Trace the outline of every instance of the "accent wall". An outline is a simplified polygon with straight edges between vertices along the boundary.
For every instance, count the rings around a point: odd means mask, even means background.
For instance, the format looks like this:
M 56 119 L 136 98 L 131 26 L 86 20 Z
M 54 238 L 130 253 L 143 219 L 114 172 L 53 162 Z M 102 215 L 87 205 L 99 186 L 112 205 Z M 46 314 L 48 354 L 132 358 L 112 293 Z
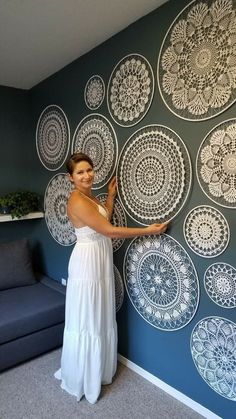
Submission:
M 226 198 L 226 205 L 217 195 L 211 181 L 208 189 L 204 180 L 217 163 L 214 157 L 207 157 L 212 143 L 213 149 L 219 151 L 219 131 L 225 135 L 225 144 L 236 142 L 235 127 L 235 92 L 222 103 L 204 107 L 201 94 L 197 105 L 191 106 L 191 101 L 196 93 L 196 84 L 191 80 L 185 97 L 178 95 L 191 67 L 191 58 L 202 64 L 199 79 L 206 67 L 205 59 L 210 50 L 209 65 L 212 75 L 207 86 L 201 85 L 207 104 L 208 87 L 214 75 L 210 63 L 217 51 L 210 48 L 204 37 L 219 24 L 227 35 L 232 10 L 236 11 L 235 1 L 203 1 L 195 13 L 191 11 L 195 3 L 184 0 L 171 0 L 28 91 L 0 87 L 0 154 L 1 168 L 0 193 L 23 187 L 38 192 L 49 205 L 53 180 L 60 193 L 53 192 L 54 206 L 62 218 L 50 223 L 45 220 L 20 221 L 0 224 L 1 242 L 25 235 L 31 240 L 36 264 L 47 274 L 58 281 L 67 277 L 67 265 L 73 246 L 73 232 L 67 237 L 63 228 L 64 194 L 59 191 L 66 178 L 64 160 L 72 151 L 79 124 L 88 117 L 88 127 L 92 126 L 95 116 L 108 125 L 117 142 L 117 158 L 118 174 L 129 182 L 129 156 L 140 168 L 140 190 L 151 188 L 156 194 L 155 172 L 150 176 L 153 165 L 157 164 L 167 188 L 173 187 L 162 207 L 167 209 L 161 221 L 168 220 L 168 210 L 173 216 L 167 234 L 160 240 L 126 240 L 114 253 L 114 263 L 125 283 L 123 288 L 124 300 L 117 314 L 119 341 L 118 353 L 199 404 L 225 419 L 233 418 L 235 407 L 236 333 L 235 316 L 236 281 L 235 246 L 236 218 L 233 198 Z M 149 87 L 141 82 L 145 98 L 144 105 L 125 115 L 119 110 L 115 113 L 111 100 L 118 106 L 120 98 L 115 90 L 123 69 L 132 58 L 134 66 L 142 65 L 148 72 Z M 60 150 L 61 160 L 56 167 L 51 167 L 45 149 L 36 149 L 36 129 L 46 109 L 52 110 L 54 119 L 63 125 L 63 136 Z M 143 204 L 136 208 L 136 201 L 122 189 L 122 179 L 119 197 L 126 210 L 127 226 L 148 225 L 148 218 L 154 223 L 155 213 L 162 210 L 161 200 L 156 200 L 150 210 Z M 156 304 L 155 289 L 169 298 L 168 283 L 174 293 L 189 297 L 178 306 L 171 297 L 168 303 Z M 183 26 L 187 23 L 185 37 L 189 38 L 189 49 L 177 67 L 172 50 L 178 58 L 182 54 Z M 220 153 L 235 177 L 235 149 L 229 157 L 222 145 Z M 153 146 L 160 158 L 156 163 L 146 147 L 153 137 L 161 139 Z M 194 38 L 201 20 L 201 41 L 206 43 L 205 50 L 195 48 Z M 171 177 L 161 153 L 170 161 L 175 174 Z M 211 7 L 216 4 L 214 13 L 204 15 L 204 7 Z M 108 189 L 101 183 L 95 194 L 103 194 Z M 168 202 L 181 190 L 173 205 L 173 215 Z M 176 88 L 174 77 L 181 72 L 181 65 L 184 70 Z M 235 43 L 231 50 L 231 60 L 236 57 Z M 204 248 L 201 241 L 207 237 L 211 237 Z M 228 80 L 220 80 L 222 90 Z M 173 275 L 181 282 L 173 285 Z M 165 306 L 164 313 L 155 307 Z M 219 89 L 218 99 L 224 96 Z M 164 277 L 165 286 L 159 286 Z M 223 184 L 224 198 L 227 188 Z M 226 281 L 229 288 L 227 298 Z M 143 165 L 145 157 L 148 164 Z M 183 12 L 187 6 L 188 13 Z

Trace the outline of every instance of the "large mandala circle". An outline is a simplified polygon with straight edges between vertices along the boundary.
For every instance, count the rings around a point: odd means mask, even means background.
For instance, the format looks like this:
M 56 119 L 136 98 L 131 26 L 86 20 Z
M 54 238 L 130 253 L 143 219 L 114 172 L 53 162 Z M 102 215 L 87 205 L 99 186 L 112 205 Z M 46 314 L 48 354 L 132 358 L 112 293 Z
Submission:
M 125 127 L 137 124 L 146 114 L 152 102 L 154 90 L 154 77 L 152 68 L 146 58 L 138 54 L 130 54 L 121 59 L 115 67 L 110 77 L 107 92 L 107 104 L 111 116 L 117 124 Z
M 124 262 L 124 276 L 126 289 L 129 297 L 134 307 L 143 318 L 154 327 L 167 331 L 171 331 L 179 329 L 187 325 L 191 320 L 196 312 L 199 300 L 199 286 L 197 274 L 192 261 L 182 246 L 170 236 L 163 234 L 159 236 L 136 237 L 130 244 L 126 252 Z
M 159 88 L 164 102 L 171 112 L 186 120 L 203 120 L 211 118 L 224 111 L 236 101 L 236 21 L 235 0 L 196 0 L 187 5 L 176 18 L 169 29 L 163 41 L 159 55 L 157 72 Z
M 215 317 L 206 317 L 196 324 L 192 332 L 190 344 L 193 361 L 200 375 L 211 388 L 220 395 L 235 402 L 236 400 L 236 324 L 228 319 L 213 316 Z
M 119 200 L 116 197 L 114 204 L 113 214 L 112 215 L 111 222 L 114 226 L 125 227 L 127 226 L 126 214 Z M 126 239 L 117 238 L 113 238 L 112 241 L 113 252 L 115 252 L 120 249 L 120 248 L 123 244 L 125 240 Z M 103 193 L 98 195 L 97 196 L 97 197 L 102 204 L 105 204 L 108 195 L 107 193 Z
M 44 109 L 40 116 L 37 124 L 36 133 L 36 147 L 39 159 L 46 169 L 54 171 L 60 168 L 64 163 L 66 159 L 69 149 L 70 143 L 70 133 L 69 124 L 66 115 L 60 107 L 56 105 L 50 105 Z
M 215 263 L 208 267 L 204 275 L 204 285 L 207 293 L 210 298 L 214 302 L 218 305 L 225 308 L 236 308 L 236 269 L 230 265 L 226 263 L 221 262 L 219 263 Z
M 103 79 L 98 75 L 93 75 L 87 82 L 85 87 L 84 94 L 84 99 L 86 104 L 89 109 L 94 110 L 98 109 L 101 105 L 104 99 L 105 93 L 105 85 Z
M 123 303 L 124 297 L 124 287 L 121 275 L 119 271 L 115 265 L 113 265 L 114 269 L 115 287 L 115 295 L 116 307 L 116 311 L 117 313 L 120 309 Z
M 49 231 L 53 238 L 60 244 L 66 246 L 73 245 L 76 241 L 76 237 L 74 232 L 74 228 L 71 223 L 67 215 L 67 201 L 69 197 L 72 190 L 72 185 L 68 178 L 67 174 L 63 173 L 59 173 L 52 178 L 47 186 L 45 193 L 44 200 L 45 220 Z
M 147 225 L 154 222 L 163 222 L 172 219 L 180 211 L 186 200 L 191 186 L 192 174 L 190 158 L 186 147 L 178 135 L 167 127 L 156 125 L 150 125 L 140 129 L 133 134 L 131 136 L 125 144 L 120 154 L 117 170 L 118 186 L 118 193 L 122 204 L 129 215 L 136 221 L 142 224 Z
M 236 208 L 236 119 L 232 119 L 223 122 L 217 126 L 207 134 L 199 148 L 196 161 L 196 165 L 198 181 L 203 191 L 208 197 L 210 199 L 219 205 L 230 208 Z
M 72 149 L 72 153 L 78 151 L 83 152 L 89 156 L 92 160 L 94 165 L 95 176 L 93 189 L 98 189 L 103 187 L 111 178 L 114 173 L 116 165 L 118 153 L 118 144 L 116 134 L 108 119 L 99 114 L 91 114 L 82 119 L 82 120 L 77 127 L 73 136 Z
M 212 207 L 203 205 L 193 208 L 187 215 L 184 222 L 184 235 L 186 242 L 193 252 L 203 257 L 210 258 L 218 256 L 225 250 L 228 245 L 230 234 L 229 226 L 226 219 L 220 211 Z

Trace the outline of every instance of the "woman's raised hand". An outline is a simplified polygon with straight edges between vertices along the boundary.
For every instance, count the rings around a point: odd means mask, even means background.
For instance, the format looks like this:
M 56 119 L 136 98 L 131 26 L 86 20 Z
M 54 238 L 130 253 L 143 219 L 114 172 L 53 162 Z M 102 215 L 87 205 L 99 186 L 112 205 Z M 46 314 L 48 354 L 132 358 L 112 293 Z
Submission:
M 108 195 L 112 197 L 115 197 L 117 193 L 117 180 L 115 176 L 111 179 L 111 180 L 108 185 Z

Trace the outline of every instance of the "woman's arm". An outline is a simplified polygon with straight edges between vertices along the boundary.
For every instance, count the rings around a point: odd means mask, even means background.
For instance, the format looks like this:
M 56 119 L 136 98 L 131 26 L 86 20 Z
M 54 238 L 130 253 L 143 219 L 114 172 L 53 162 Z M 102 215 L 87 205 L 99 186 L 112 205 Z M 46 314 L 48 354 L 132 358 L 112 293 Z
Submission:
M 117 193 L 117 186 L 116 177 L 113 177 L 108 186 L 108 194 L 105 205 L 108 211 L 109 216 L 109 220 L 111 220 L 113 212 L 114 207 L 114 203 Z
M 114 226 L 104 217 L 100 214 L 95 205 L 86 198 L 76 194 L 72 194 L 68 201 L 67 212 L 72 224 L 76 226 L 80 223 L 84 225 L 88 226 L 93 229 L 99 233 L 111 238 L 129 238 L 153 234 L 160 234 L 165 232 L 167 228 L 168 223 L 160 224 L 153 224 L 149 226 L 145 227 L 118 227 Z

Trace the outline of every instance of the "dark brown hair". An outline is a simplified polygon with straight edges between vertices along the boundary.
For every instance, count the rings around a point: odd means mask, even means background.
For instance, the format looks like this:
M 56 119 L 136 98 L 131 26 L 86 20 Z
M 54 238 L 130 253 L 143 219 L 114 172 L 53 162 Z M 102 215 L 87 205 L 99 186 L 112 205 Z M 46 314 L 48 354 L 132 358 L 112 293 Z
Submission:
M 74 168 L 76 164 L 82 161 L 84 161 L 88 162 L 91 166 L 92 168 L 94 167 L 93 163 L 91 159 L 88 155 L 85 154 L 80 152 L 75 152 L 77 153 L 72 154 L 68 161 L 67 160 L 66 166 L 67 170 L 70 175 L 72 175 Z

